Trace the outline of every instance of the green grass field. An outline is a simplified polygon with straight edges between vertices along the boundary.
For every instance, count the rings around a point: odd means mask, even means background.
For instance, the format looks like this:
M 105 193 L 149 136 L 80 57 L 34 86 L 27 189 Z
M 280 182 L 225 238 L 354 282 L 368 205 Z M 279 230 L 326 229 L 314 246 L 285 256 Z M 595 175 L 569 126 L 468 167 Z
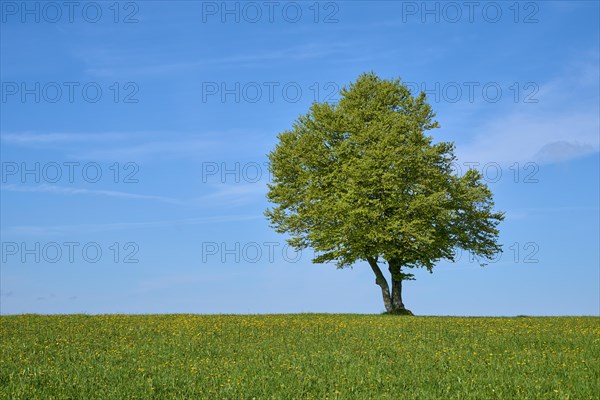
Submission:
M 600 317 L 486 318 L 300 314 L 253 316 L 217 315 L 81 316 L 45 316 L 29 315 L 0 317 L 1 360 L 0 377 L 0 398 L 13 399 L 366 399 L 597 399 L 600 391 Z

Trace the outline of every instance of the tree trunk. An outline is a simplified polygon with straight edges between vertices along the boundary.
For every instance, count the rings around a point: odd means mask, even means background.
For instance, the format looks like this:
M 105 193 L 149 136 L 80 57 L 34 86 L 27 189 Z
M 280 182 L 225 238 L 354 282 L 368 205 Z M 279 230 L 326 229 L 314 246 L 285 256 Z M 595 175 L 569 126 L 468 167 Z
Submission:
M 393 303 L 392 299 L 390 295 L 389 287 L 387 281 L 377 263 L 377 260 L 369 257 L 367 260 L 376 276 L 376 280 L 375 283 L 380 286 L 382 293 L 384 303 L 386 310 L 386 312 L 391 313 L 393 312 Z
M 402 301 L 402 282 L 401 280 L 395 281 L 397 280 L 392 280 L 392 302 L 394 311 L 406 310 L 405 309 L 405 307 Z
M 409 315 L 413 315 L 411 311 L 406 309 L 403 303 L 402 298 L 402 286 L 403 276 L 401 270 L 401 261 L 392 259 L 388 262 L 392 280 L 392 292 L 391 296 L 392 300 L 392 313 L 397 314 Z

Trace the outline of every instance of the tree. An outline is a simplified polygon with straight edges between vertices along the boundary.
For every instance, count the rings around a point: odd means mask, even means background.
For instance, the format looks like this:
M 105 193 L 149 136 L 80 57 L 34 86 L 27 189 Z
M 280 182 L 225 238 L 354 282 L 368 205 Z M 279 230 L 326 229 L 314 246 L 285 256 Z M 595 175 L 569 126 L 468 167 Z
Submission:
M 497 226 L 503 219 L 503 213 L 494 211 L 493 195 L 478 172 L 472 169 L 459 177 L 452 171 L 454 144 L 450 142 L 435 142 L 425 131 L 440 127 L 424 93 L 414 96 L 400 79 L 385 80 L 372 73 L 366 73 L 340 91 L 340 99 L 337 104 L 313 103 L 308 112 L 297 119 L 292 128 L 278 135 L 279 142 L 269 156 L 269 167 L 273 177 L 267 197 L 275 205 L 264 213 L 278 233 L 289 233 L 288 243 L 298 251 L 310 247 L 315 251 L 314 263 L 335 262 L 340 269 L 365 260 L 374 272 L 377 284 L 381 289 L 386 312 L 397 314 L 413 314 L 404 307 L 402 299 L 402 281 L 414 279 L 407 271 L 413 268 L 425 268 L 431 273 L 435 264 L 442 260 L 454 261 L 458 249 L 467 250 L 481 258 L 482 264 L 500 251 Z M 379 263 L 386 262 L 391 276 L 391 292 Z

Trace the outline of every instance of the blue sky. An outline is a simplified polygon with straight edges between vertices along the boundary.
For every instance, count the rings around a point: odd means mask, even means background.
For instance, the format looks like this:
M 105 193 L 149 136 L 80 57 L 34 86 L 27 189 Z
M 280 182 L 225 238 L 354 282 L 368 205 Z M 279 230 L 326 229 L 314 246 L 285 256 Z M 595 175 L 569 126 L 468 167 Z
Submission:
M 404 284 L 404 303 L 417 315 L 600 315 L 599 230 L 599 4 L 593 1 L 485 2 L 386 2 L 382 1 L 296 2 L 226 2 L 174 1 L 82 2 L 70 9 L 61 2 L 2 2 L 1 45 L 1 228 L 0 313 L 260 313 L 327 312 L 377 313 L 383 310 L 380 292 L 366 262 L 342 271 L 329 264 L 312 264 L 309 250 L 299 255 L 286 246 L 285 236 L 274 233 L 263 216 L 268 175 L 266 154 L 275 146 L 277 133 L 287 129 L 315 101 L 336 101 L 338 89 L 371 69 L 384 78 L 400 77 L 414 89 L 427 91 L 442 128 L 433 132 L 435 139 L 456 142 L 459 174 L 471 166 L 481 170 L 495 194 L 497 208 L 507 212 L 500 232 L 505 251 L 497 261 L 483 268 L 464 255 L 456 264 L 440 263 L 432 274 L 418 270 L 415 281 Z

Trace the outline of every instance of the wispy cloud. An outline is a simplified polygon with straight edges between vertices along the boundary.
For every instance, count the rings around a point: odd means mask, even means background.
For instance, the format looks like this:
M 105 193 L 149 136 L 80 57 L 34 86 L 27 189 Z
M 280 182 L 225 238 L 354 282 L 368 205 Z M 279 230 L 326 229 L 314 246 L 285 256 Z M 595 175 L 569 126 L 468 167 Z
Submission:
M 518 161 L 535 161 L 541 163 L 555 163 L 569 160 L 595 153 L 600 150 L 599 136 L 600 122 L 598 117 L 600 78 L 597 71 L 598 64 L 597 54 L 587 58 L 589 62 L 579 62 L 573 65 L 564 76 L 540 85 L 539 104 L 519 104 L 504 114 L 498 115 L 474 129 L 480 133 L 474 136 L 474 141 L 458 146 L 457 153 L 461 161 L 496 162 L 503 164 L 509 164 Z
M 245 204 L 254 200 L 262 199 L 267 192 L 267 188 L 265 180 L 253 183 L 237 184 L 228 184 L 212 185 L 212 192 L 200 196 L 192 199 L 183 200 L 164 196 L 149 195 L 110 190 L 77 188 L 55 185 L 43 184 L 34 186 L 10 184 L 0 185 L 0 191 L 23 193 L 45 193 L 62 195 L 111 197 L 125 199 L 155 201 L 170 204 L 191 206 L 198 205 L 217 204 L 236 205 Z
M 172 204 L 181 205 L 185 203 L 179 200 L 172 198 L 160 196 L 138 194 L 126 192 L 106 190 L 88 189 L 75 188 L 44 184 L 35 186 L 29 186 L 9 184 L 7 185 L 2 185 L 0 189 L 4 191 L 17 192 L 40 193 L 49 193 L 67 195 L 82 195 L 95 196 L 112 197 L 125 199 L 144 200 L 149 200 Z
M 474 141 L 458 148 L 457 152 L 461 161 L 496 162 L 503 164 L 509 164 L 518 161 L 534 161 L 542 163 L 547 163 L 563 161 L 597 152 L 599 147 L 597 133 L 600 129 L 597 115 L 592 112 L 570 113 L 557 114 L 550 113 L 536 116 L 518 113 L 494 120 L 480 129 L 486 134 L 478 135 Z
M 104 160 L 149 161 L 155 160 L 159 157 L 171 158 L 194 157 L 210 155 L 214 156 L 224 149 L 230 154 L 243 151 L 247 156 L 249 149 L 249 145 L 231 139 L 241 136 L 247 137 L 253 134 L 257 139 L 262 136 L 257 132 L 233 130 L 227 130 L 219 132 L 212 131 L 187 133 L 179 132 L 112 132 L 78 133 L 69 132 L 57 133 L 11 132 L 1 132 L 0 137 L 3 145 L 37 149 L 52 149 L 60 151 L 72 159 Z M 257 153 L 264 154 L 260 140 L 253 140 Z
M 223 281 L 227 278 L 230 278 L 229 274 L 223 272 L 219 274 L 208 274 L 205 270 L 200 273 L 194 274 L 185 274 L 171 275 L 150 279 L 143 280 L 138 283 L 138 288 L 134 291 L 138 293 L 150 292 L 158 290 L 169 289 L 184 286 L 197 286 L 200 284 L 212 284 L 215 282 Z
M 570 142 L 562 140 L 544 145 L 533 157 L 536 160 L 542 163 L 555 163 L 565 161 L 597 152 L 599 148 L 589 143 L 583 144 L 576 142 L 578 141 Z
M 248 53 L 243 53 L 191 60 L 174 63 L 166 63 L 162 60 L 173 58 L 166 55 L 158 58 L 156 54 L 147 55 L 147 62 L 140 64 L 139 59 L 142 55 L 138 55 L 138 58 L 129 60 L 126 56 L 111 60 L 111 65 L 97 66 L 107 62 L 103 51 L 95 50 L 91 53 L 92 57 L 85 57 L 91 66 L 85 70 L 89 75 L 104 78 L 109 77 L 124 76 L 148 76 L 168 74 L 204 67 L 232 67 L 239 68 L 244 67 L 271 66 L 277 63 L 288 63 L 312 60 L 335 60 L 342 56 L 352 52 L 356 45 L 346 42 L 338 43 L 309 43 L 297 46 L 285 47 Z M 99 56 L 93 56 L 96 52 Z
M 99 224 L 81 224 L 63 225 L 41 226 L 24 225 L 7 227 L 1 230 L 2 235 L 18 235 L 45 236 L 77 233 L 77 234 L 98 232 L 128 230 L 135 229 L 162 228 L 171 226 L 194 225 L 202 225 L 249 221 L 264 218 L 262 215 L 247 215 L 229 215 L 170 220 L 139 222 L 122 222 Z
M 10 132 L 1 132 L 0 139 L 3 143 L 25 146 L 36 145 L 71 144 L 97 142 L 102 142 L 120 140 L 124 140 L 132 136 L 123 132 L 84 133 L 58 133 Z
M 216 189 L 212 192 L 202 197 L 200 200 L 207 202 L 219 202 L 219 204 L 223 204 L 223 202 L 229 205 L 239 205 L 260 199 L 264 199 L 268 189 L 266 182 L 262 181 L 254 183 L 239 184 L 233 185 L 225 185 L 215 186 Z
M 507 220 L 524 220 L 533 216 L 542 216 L 547 219 L 548 214 L 556 215 L 557 214 L 563 214 L 563 215 L 575 213 L 598 213 L 600 209 L 599 207 L 594 207 L 574 206 L 572 207 L 545 207 L 523 208 L 514 208 L 507 211 L 506 216 Z
M 220 142 L 203 138 L 184 138 L 186 139 L 162 140 L 152 140 L 142 143 L 130 144 L 122 146 L 115 146 L 91 150 L 80 153 L 85 159 L 106 160 L 112 160 L 116 159 L 121 160 L 138 160 L 147 159 L 158 156 L 174 157 L 178 157 L 202 154 L 219 148 Z

